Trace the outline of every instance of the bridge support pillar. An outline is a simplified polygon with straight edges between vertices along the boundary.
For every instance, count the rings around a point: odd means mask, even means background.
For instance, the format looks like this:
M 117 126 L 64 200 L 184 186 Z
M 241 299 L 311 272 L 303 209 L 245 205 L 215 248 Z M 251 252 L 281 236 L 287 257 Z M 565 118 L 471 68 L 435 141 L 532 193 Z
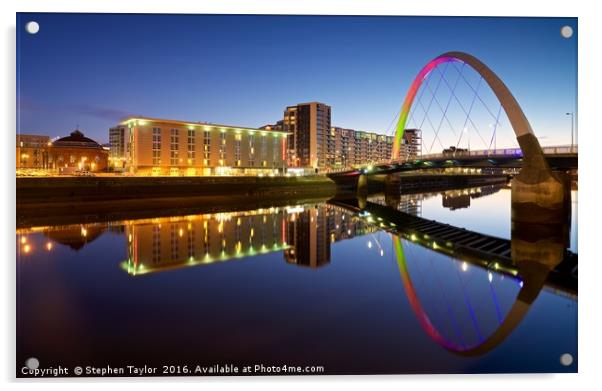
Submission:
M 386 193 L 399 194 L 400 190 L 401 182 L 401 178 L 399 175 L 395 174 L 387 174 L 384 181 L 384 189 Z
M 384 184 L 384 188 L 385 202 L 387 206 L 396 210 L 399 208 L 399 204 L 401 199 L 400 190 L 400 176 L 393 174 L 389 174 L 385 176 Z
M 565 222 L 558 222 L 556 218 L 546 223 L 545 219 L 550 216 L 544 210 L 544 214 L 539 216 L 540 223 L 529 223 L 512 220 L 511 257 L 513 262 L 517 267 L 524 284 L 517 299 L 529 304 L 535 300 L 547 279 L 550 272 L 555 269 L 564 260 L 569 243 L 570 223 L 570 214 L 565 218 Z M 539 211 L 531 211 L 533 215 Z
M 565 221 L 568 212 L 570 217 L 570 181 L 566 173 L 552 172 L 544 156 L 538 141 L 533 134 L 526 134 L 517 138 L 524 155 L 523 165 L 520 172 L 512 181 L 512 220 L 517 222 L 534 223 L 561 223 Z
M 364 174 L 360 174 L 357 181 L 357 193 L 358 197 L 361 196 L 367 196 L 369 192 L 368 177 L 368 176 Z

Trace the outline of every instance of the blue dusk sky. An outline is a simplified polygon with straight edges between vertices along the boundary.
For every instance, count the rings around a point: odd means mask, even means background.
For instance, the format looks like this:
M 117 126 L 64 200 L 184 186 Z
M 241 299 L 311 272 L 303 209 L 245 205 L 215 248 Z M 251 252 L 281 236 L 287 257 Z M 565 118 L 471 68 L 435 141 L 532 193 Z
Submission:
M 570 119 L 565 113 L 577 111 L 577 18 L 486 18 L 207 15 L 65 14 L 18 13 L 17 18 L 17 133 L 44 134 L 54 137 L 66 135 L 77 126 L 87 135 L 101 142 L 108 142 L 108 129 L 125 116 L 134 115 L 257 127 L 282 119 L 284 107 L 302 102 L 319 101 L 332 106 L 332 125 L 385 133 L 397 114 L 412 80 L 424 65 L 439 54 L 454 50 L 467 52 L 479 58 L 498 74 L 514 94 L 543 145 L 570 144 Z M 25 32 L 25 24 L 32 19 L 39 23 L 40 31 L 34 35 Z M 512 131 L 507 125 L 499 128 L 499 139 L 512 138 Z M 568 39 L 561 36 L 560 29 L 566 25 L 573 27 L 574 35 Z M 429 131 L 427 124 L 422 120 L 424 133 Z

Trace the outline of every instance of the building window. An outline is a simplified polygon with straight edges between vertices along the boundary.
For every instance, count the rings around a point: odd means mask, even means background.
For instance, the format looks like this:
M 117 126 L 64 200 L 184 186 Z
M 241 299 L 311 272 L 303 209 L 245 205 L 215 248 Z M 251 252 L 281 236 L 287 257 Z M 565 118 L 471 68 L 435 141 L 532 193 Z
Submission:
M 242 137 L 240 133 L 239 133 L 235 135 L 235 143 L 234 158 L 236 162 L 236 166 L 240 166 L 241 154 L 241 143 Z
M 187 144 L 188 148 L 187 153 L 188 164 L 193 165 L 195 164 L 195 131 L 193 130 L 188 130 L 188 140 Z
M 254 166 L 254 157 L 255 152 L 254 147 L 254 135 L 249 135 L 249 166 Z
M 267 136 L 264 134 L 262 134 L 261 141 L 260 159 L 264 160 L 266 159 L 267 151 Z
M 178 235 L 178 228 L 177 224 L 172 224 L 171 226 L 170 233 L 171 255 L 171 260 L 173 261 L 177 261 L 179 257 L 179 251 L 178 253 L 179 248 Z
M 224 165 L 224 164 L 226 157 L 226 135 L 225 131 L 220 133 L 220 138 L 219 153 L 220 165 Z
M 211 140 L 211 136 L 210 131 L 205 130 L 204 133 L 204 164 L 207 165 L 209 164 L 210 160 Z
M 188 232 L 187 244 L 188 250 L 188 258 L 190 259 L 194 259 L 195 255 L 195 246 L 194 248 L 195 236 L 194 227 L 190 226 L 189 225 Z
M 277 136 L 277 135 L 272 139 L 273 147 L 272 157 L 274 168 L 276 165 L 276 161 L 278 160 L 279 152 L 279 140 Z
M 153 128 L 153 142 L 152 149 L 153 165 L 160 165 L 161 163 L 161 129 L 159 128 Z
M 210 255 L 210 234 L 208 226 L 208 222 L 206 219 L 204 222 L 204 237 L 203 242 L 204 254 L 205 258 L 209 257 Z
M 153 227 L 152 246 L 152 259 L 153 263 L 157 263 L 161 262 L 161 247 L 160 228 L 158 225 L 154 225 Z
M 172 129 L 171 128 L 170 149 L 170 166 L 174 166 L 179 164 L 179 150 L 178 152 L 179 144 L 179 130 L 176 128 Z

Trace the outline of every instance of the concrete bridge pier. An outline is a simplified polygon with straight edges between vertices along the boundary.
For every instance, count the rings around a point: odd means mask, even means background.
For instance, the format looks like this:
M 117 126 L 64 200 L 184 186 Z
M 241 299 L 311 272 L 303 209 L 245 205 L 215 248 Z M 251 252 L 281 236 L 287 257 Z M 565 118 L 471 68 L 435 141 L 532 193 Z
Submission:
M 511 247 L 511 260 L 517 267 L 524 284 L 519 296 L 520 300 L 528 304 L 532 303 L 538 295 L 549 275 L 553 270 L 557 270 L 559 266 L 565 259 L 569 243 L 570 223 L 570 217 L 563 223 L 554 221 L 547 223 L 528 223 L 512 220 Z M 543 221 L 548 214 L 544 213 L 539 219 Z M 573 272 L 567 269 L 568 273 Z
M 513 179 L 511 196 L 512 202 L 512 222 L 554 224 L 565 223 L 568 214 L 570 219 L 570 180 L 567 174 L 559 172 L 554 172 L 550 169 L 537 140 L 533 134 L 526 134 L 517 138 L 523 152 L 524 160 L 520 173 Z
M 400 189 L 401 182 L 399 175 L 391 174 L 387 174 L 384 180 L 384 188 L 385 202 L 388 207 L 398 210 L 399 204 L 401 200 Z
M 361 174 L 358 176 L 357 183 L 357 192 L 358 198 L 361 196 L 367 196 L 369 193 L 369 187 L 368 176 L 365 174 Z

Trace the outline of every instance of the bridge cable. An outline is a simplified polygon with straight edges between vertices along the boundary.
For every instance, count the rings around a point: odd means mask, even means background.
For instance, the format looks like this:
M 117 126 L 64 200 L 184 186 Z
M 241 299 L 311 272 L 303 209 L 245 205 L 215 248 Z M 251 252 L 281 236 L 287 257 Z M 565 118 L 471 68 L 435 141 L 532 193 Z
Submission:
M 489 146 L 488 151 L 491 151 L 491 147 L 494 142 L 495 139 L 496 141 L 496 133 L 499 122 L 499 117 L 501 113 L 502 106 L 501 103 L 500 104 L 497 115 L 496 120 L 493 131 Z M 494 146 L 494 152 L 497 146 L 497 143 L 495 143 Z
M 450 93 L 450 97 L 447 104 L 446 103 L 446 108 L 444 109 L 437 98 L 435 96 L 435 100 L 440 110 L 442 111 L 443 115 L 441 122 L 445 119 L 450 127 L 450 129 L 453 133 L 455 137 L 456 133 L 454 128 L 446 114 L 450 104 L 453 97 Z M 460 75 L 459 75 L 454 83 L 454 92 L 460 80 Z M 440 126 L 442 125 L 441 123 Z
M 415 116 L 414 110 L 411 110 L 409 114 L 409 121 L 407 122 L 411 123 L 413 122 L 415 127 L 419 129 L 420 129 L 420 126 L 419 126 Z M 421 100 L 424 94 L 425 89 L 420 89 L 420 90 L 416 98 L 419 102 Z M 426 82 L 428 85 L 429 81 L 427 78 Z M 412 109 L 413 108 L 417 106 L 412 105 Z M 401 113 L 401 107 L 399 112 Z
M 468 120 L 472 125 L 483 142 L 486 147 L 488 145 L 487 144 L 482 137 L 479 131 L 478 132 L 478 128 L 474 123 L 472 119 L 462 104 L 460 100 L 452 89 L 449 83 L 445 77 L 444 76 L 444 80 L 452 93 L 456 101 L 462 110 L 467 116 Z M 438 68 L 436 68 L 439 72 Z
M 426 299 L 426 302 L 432 302 L 430 301 L 438 302 L 438 299 L 429 297 L 426 293 L 429 292 L 433 292 L 433 290 L 429 289 L 429 285 L 425 281 L 424 275 L 427 272 L 423 272 L 420 267 L 423 262 L 418 261 L 414 263 L 416 272 L 418 279 L 414 280 L 414 284 L 417 296 L 419 291 L 424 291 L 423 293 Z M 437 305 L 434 308 L 439 318 L 444 319 L 441 315 L 441 310 Z M 414 253 L 414 246 L 410 246 L 410 253 Z M 406 259 L 416 259 L 419 257 L 406 257 Z M 402 246 L 403 251 L 403 241 L 399 241 Z M 427 249 L 426 248 L 427 254 L 431 251 Z M 408 274 L 409 272 L 409 262 L 408 264 Z M 416 283 L 420 282 L 420 286 Z M 420 287 L 424 287 L 421 290 Z
M 440 110 L 443 112 L 443 116 L 445 117 L 445 113 L 439 101 L 436 97 L 436 95 L 440 87 L 443 76 L 447 71 L 449 67 L 449 63 L 445 63 L 445 68 L 440 78 L 434 91 L 430 87 L 429 83 L 426 84 L 426 89 L 428 89 L 432 96 L 428 106 L 426 110 L 430 111 L 433 101 L 435 101 Z M 442 148 L 442 149 L 446 149 L 442 142 L 442 141 L 438 136 L 439 130 L 433 126 L 434 136 L 433 141 L 430 148 L 428 152 L 430 153 L 433 147 L 436 139 L 438 140 Z
M 480 101 L 485 107 L 488 112 L 492 117 L 494 120 L 496 117 L 493 113 L 489 108 L 488 106 L 479 95 L 478 98 Z M 476 93 L 475 89 L 472 86 L 466 79 L 463 75 L 462 77 L 463 79 L 470 88 Z M 456 67 L 455 63 L 453 66 Z
M 459 340 L 462 347 L 466 347 L 464 340 L 462 336 L 458 322 L 447 295 L 446 292 L 443 292 L 443 295 L 448 315 L 451 319 L 452 327 L 456 335 Z M 443 281 L 439 275 L 434 267 L 433 263 L 434 253 L 430 253 L 429 260 L 431 266 L 431 270 L 436 277 L 438 286 L 440 287 L 444 287 Z
M 457 87 L 458 84 L 460 79 L 460 75 L 458 75 L 454 84 L 454 86 L 451 94 L 446 105 L 445 110 L 442 109 L 443 113 L 443 115 L 440 122 L 435 134 L 437 138 L 443 123 L 444 118 L 446 120 L 455 137 L 456 133 L 448 117 L 447 116 L 447 112 L 453 98 L 453 93 Z M 434 139 L 430 149 L 431 151 L 434 143 Z M 463 65 L 461 69 L 462 72 L 464 68 L 464 62 Z M 440 108 L 442 107 L 439 104 Z
M 468 127 L 467 126 L 474 104 L 476 100 L 476 92 L 475 92 L 468 111 L 466 114 L 466 118 L 464 122 L 464 124 L 462 128 L 462 132 L 460 134 L 456 148 L 458 147 L 462 139 L 463 135 L 463 133 L 468 131 Z M 480 77 L 479 82 L 479 86 L 482 80 L 482 77 Z
M 481 334 L 473 307 L 470 300 L 467 296 L 465 287 L 463 279 L 458 270 L 455 267 L 454 269 L 462 287 L 462 291 L 467 308 L 472 321 L 473 328 L 474 328 L 481 343 L 483 340 L 482 334 Z
M 494 284 L 490 283 L 489 285 L 493 302 L 495 307 L 497 319 L 498 319 L 498 324 L 500 324 L 501 325 L 503 321 L 499 304 L 496 293 L 494 288 Z

